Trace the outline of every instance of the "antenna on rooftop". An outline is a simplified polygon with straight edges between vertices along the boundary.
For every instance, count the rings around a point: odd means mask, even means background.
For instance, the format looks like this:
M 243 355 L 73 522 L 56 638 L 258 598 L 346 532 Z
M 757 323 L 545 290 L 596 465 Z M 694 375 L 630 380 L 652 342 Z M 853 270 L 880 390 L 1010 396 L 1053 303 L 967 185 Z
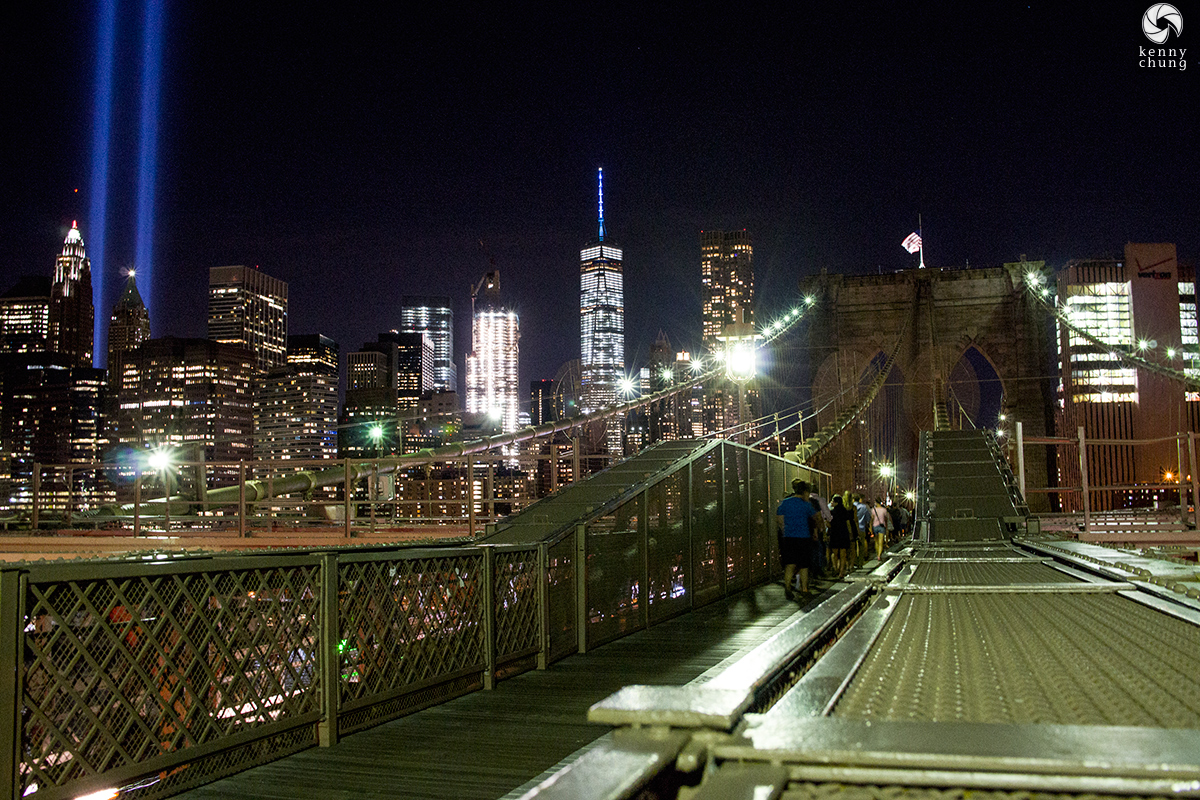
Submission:
M 599 197 L 599 241 L 604 242 L 605 233 L 603 203 L 603 171 L 601 166 L 598 171 Z

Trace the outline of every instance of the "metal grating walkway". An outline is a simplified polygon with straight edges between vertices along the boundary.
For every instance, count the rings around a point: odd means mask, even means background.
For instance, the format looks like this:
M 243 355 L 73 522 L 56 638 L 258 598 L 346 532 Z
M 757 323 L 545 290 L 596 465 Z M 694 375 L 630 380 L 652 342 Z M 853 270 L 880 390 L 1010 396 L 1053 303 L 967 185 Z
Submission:
M 918 563 L 909 585 L 933 586 L 1039 584 L 1074 581 L 1071 577 L 1047 565 L 1035 562 L 1023 563 L 998 562 L 992 558 L 968 562 L 957 562 L 951 561 Z
M 1000 723 L 1044 723 L 1195 728 L 1200 718 L 1200 628 L 1146 607 L 1116 594 L 1054 594 L 905 595 L 899 598 L 896 609 L 834 710 L 836 716 L 877 720 L 954 721 Z

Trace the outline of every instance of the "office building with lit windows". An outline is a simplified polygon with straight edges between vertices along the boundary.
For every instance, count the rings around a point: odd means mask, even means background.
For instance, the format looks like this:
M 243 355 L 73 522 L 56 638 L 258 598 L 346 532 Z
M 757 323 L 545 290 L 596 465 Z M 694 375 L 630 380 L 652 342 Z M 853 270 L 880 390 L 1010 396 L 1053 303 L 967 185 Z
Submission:
M 753 245 L 748 230 L 702 230 L 700 236 L 702 292 L 702 342 L 708 358 L 720 353 L 723 347 L 720 337 L 724 335 L 725 327 L 740 322 L 752 324 L 754 317 Z M 738 423 L 742 412 L 737 397 L 739 392 L 725 378 L 719 378 L 706 383 L 703 404 L 703 427 L 705 433 L 724 435 L 731 432 Z
M 251 460 L 254 442 L 252 381 L 257 371 L 256 357 L 247 349 L 203 339 L 165 337 L 149 340 L 125 355 L 119 375 L 110 375 L 111 389 L 117 396 L 117 409 L 112 442 L 136 450 L 166 447 L 179 456 L 179 460 L 198 460 L 198 456 L 208 463 Z M 228 466 L 209 472 L 214 485 L 235 482 L 238 473 L 235 467 Z
M 428 296 L 406 295 L 401 298 L 401 318 L 400 333 L 424 333 L 433 348 L 432 391 L 457 392 L 457 370 L 454 347 L 454 318 L 451 300 L 448 296 Z
M 753 248 L 750 233 L 744 229 L 731 231 L 717 230 L 700 231 L 702 294 L 702 329 L 703 345 L 711 354 L 720 348 L 719 338 L 725 326 L 739 321 L 737 311 L 742 309 L 745 323 L 752 323 L 754 303 Z
M 264 373 L 286 363 L 288 324 L 288 287 L 286 282 L 269 276 L 255 268 L 243 266 L 224 266 L 210 268 L 208 338 L 217 342 L 245 348 L 254 354 L 257 373 Z
M 339 372 L 339 344 L 329 337 L 319 334 L 298 334 L 287 336 L 287 364 L 295 368 L 299 374 L 320 374 L 326 376 L 334 376 L 336 389 Z
M 135 273 L 130 271 L 122 294 L 111 311 L 107 345 L 109 368 L 119 372 L 119 362 L 124 354 L 139 347 L 144 342 L 151 338 L 151 333 L 149 313 L 137 288 Z
M 100 461 L 104 444 L 103 414 L 106 386 L 104 370 L 79 365 L 73 356 L 42 352 L 0 355 L 0 510 L 13 511 L 31 507 L 34 465 L 44 465 L 39 477 L 39 506 L 44 510 L 64 510 L 69 497 L 73 510 L 95 507 L 113 500 L 112 489 L 103 472 L 91 466 Z M 69 464 L 89 465 L 69 472 L 62 468 Z
M 1087 440 L 1163 440 L 1148 445 L 1102 444 L 1088 447 L 1088 485 L 1132 487 L 1093 495 L 1093 509 L 1150 505 L 1163 491 L 1147 487 L 1170 482 L 1165 473 L 1177 470 L 1175 433 L 1200 430 L 1200 397 L 1176 380 L 1117 355 L 1116 350 L 1131 350 L 1147 360 L 1200 377 L 1194 269 L 1179 266 L 1173 243 L 1143 244 L 1130 243 L 1125 246 L 1124 259 L 1071 261 L 1057 276 L 1058 308 L 1069 324 L 1057 323 L 1059 378 L 1057 390 L 1057 426 L 1062 435 L 1075 438 L 1081 427 Z M 1078 455 L 1059 448 L 1059 484 L 1080 485 Z
M 530 417 L 532 425 L 539 426 L 557 419 L 555 407 L 555 381 L 551 379 L 533 380 L 530 385 Z
M 488 418 L 498 423 L 503 433 L 517 430 L 520 401 L 518 390 L 518 360 L 519 320 L 516 311 L 504 303 L 501 297 L 499 271 L 487 273 L 472 290 L 472 348 L 466 359 L 467 382 L 465 404 L 466 412 L 479 418 Z
M 429 335 L 421 332 L 406 333 L 391 331 L 378 335 L 379 343 L 389 347 L 389 352 L 394 353 L 396 401 L 397 411 L 409 418 L 417 408 L 422 395 L 435 390 L 435 352 Z
M 15 285 L 0 297 L 0 354 L 11 353 L 46 352 L 49 346 L 49 330 L 51 277 L 27 275 L 20 278 Z
M 405 333 L 390 331 L 379 334 L 376 342 L 368 342 L 358 351 L 347 355 L 347 389 L 339 439 L 343 457 L 358 457 L 402 453 L 405 423 L 418 419 L 421 398 L 433 390 L 435 357 L 429 336 L 422 333 Z
M 337 459 L 338 383 L 338 345 L 331 338 L 318 334 L 288 336 L 287 365 L 260 378 L 255 387 L 254 424 L 254 456 L 256 461 Z M 258 470 L 260 477 L 279 471 L 277 466 Z

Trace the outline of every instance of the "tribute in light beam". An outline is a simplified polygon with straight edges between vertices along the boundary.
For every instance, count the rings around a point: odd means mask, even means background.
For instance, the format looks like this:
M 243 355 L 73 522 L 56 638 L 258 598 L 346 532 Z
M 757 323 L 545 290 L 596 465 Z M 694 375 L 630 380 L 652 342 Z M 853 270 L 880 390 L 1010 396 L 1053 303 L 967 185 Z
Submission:
M 94 314 L 94 331 L 93 366 L 100 367 L 107 351 L 104 345 L 109 315 L 103 312 L 107 307 L 104 290 L 106 275 L 105 268 L 105 242 L 112 113 L 116 10 L 116 0 L 101 0 L 97 30 L 97 50 L 93 115 L 92 164 L 89 203 L 89 254 L 93 266 L 92 273 L 93 306 L 102 312 Z
M 137 224 L 135 262 L 143 279 L 142 284 L 146 287 L 143 296 L 148 312 L 153 313 L 154 294 L 153 275 L 153 248 L 158 116 L 161 79 L 162 41 L 164 22 L 164 4 L 155 0 L 146 0 L 143 39 L 142 58 L 139 156 L 138 163 Z

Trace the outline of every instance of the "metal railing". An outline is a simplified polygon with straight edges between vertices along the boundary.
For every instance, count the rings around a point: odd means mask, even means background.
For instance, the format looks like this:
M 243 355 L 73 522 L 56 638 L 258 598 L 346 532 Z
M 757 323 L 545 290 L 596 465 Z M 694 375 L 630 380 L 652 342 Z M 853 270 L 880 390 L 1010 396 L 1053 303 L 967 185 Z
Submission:
M 770 578 L 779 571 L 771 516 L 792 477 L 812 472 L 768 454 L 718 441 L 623 493 L 619 503 L 581 512 L 574 526 L 529 543 L 407 548 L 359 547 L 220 556 L 163 556 L 16 565 L 0 569 L 0 721 L 6 732 L 0 767 L 12 797 L 66 798 L 113 788 L 130 797 L 162 797 L 193 787 L 460 695 L 642 628 Z
M 451 460 L 400 458 L 218 462 L 180 461 L 160 470 L 103 463 L 56 465 L 32 464 L 29 478 L 20 493 L 9 493 L 7 515 L 0 514 L 0 523 L 8 530 L 59 528 L 93 528 L 137 537 L 148 533 L 209 534 L 228 532 L 241 536 L 288 529 L 328 530 L 346 537 L 399 526 L 440 525 L 472 537 L 501 518 L 602 468 L 615 458 L 606 454 L 583 455 L 571 445 L 554 444 L 552 452 L 527 452 L 512 456 L 493 453 L 468 454 Z M 312 476 L 336 473 L 341 477 L 338 482 L 319 486 Z
M 1104 517 L 1110 522 L 1118 517 L 1122 527 L 1137 535 L 1139 527 L 1165 529 L 1172 525 L 1179 530 L 1200 528 L 1196 499 L 1200 494 L 1200 472 L 1197 467 L 1197 432 L 1186 432 L 1155 439 L 1107 439 L 1087 437 L 1081 426 L 1074 437 L 1025 437 L 1019 422 L 1016 437 L 1011 443 L 1020 493 L 1030 496 L 1045 496 L 1051 499 L 1053 510 L 1081 517 L 1083 538 L 1109 533 Z M 1026 462 L 1030 457 L 1030 447 L 1049 450 L 1046 461 L 1055 466 L 1060 485 L 1044 486 L 1027 485 Z M 1145 474 L 1143 462 L 1154 463 L 1159 471 L 1158 480 L 1138 481 L 1136 476 Z M 1145 516 L 1142 520 L 1133 519 L 1135 515 Z M 1128 541 L 1137 541 L 1135 534 Z

